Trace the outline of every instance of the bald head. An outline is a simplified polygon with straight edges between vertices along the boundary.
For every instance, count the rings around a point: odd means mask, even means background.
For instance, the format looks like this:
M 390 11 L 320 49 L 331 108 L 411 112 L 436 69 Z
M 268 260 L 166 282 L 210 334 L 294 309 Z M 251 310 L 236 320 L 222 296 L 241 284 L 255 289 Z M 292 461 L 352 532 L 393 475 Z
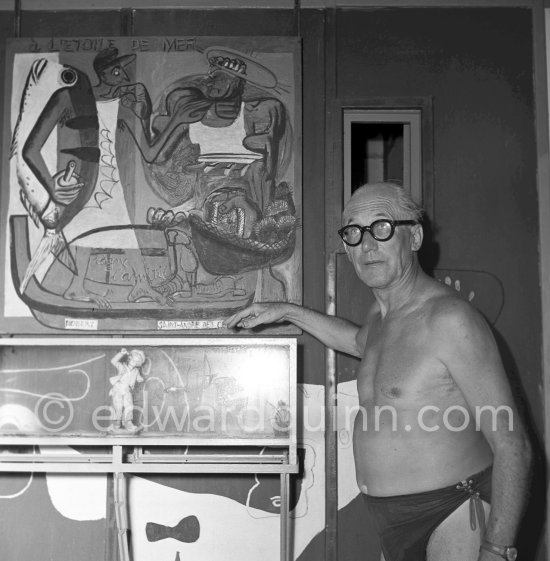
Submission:
M 378 183 L 367 183 L 355 190 L 352 196 L 345 206 L 343 213 L 343 223 L 346 224 L 349 218 L 368 206 L 370 208 L 375 208 L 381 213 L 395 220 L 404 219 L 421 220 L 424 211 L 411 197 L 409 193 L 396 183 L 392 182 L 380 182 Z

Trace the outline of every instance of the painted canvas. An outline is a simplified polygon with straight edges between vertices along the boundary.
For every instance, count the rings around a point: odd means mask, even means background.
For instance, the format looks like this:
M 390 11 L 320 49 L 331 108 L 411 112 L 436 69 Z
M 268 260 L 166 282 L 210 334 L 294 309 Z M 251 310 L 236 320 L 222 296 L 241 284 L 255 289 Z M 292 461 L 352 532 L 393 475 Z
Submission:
M 4 154 L 2 204 L 2 253 L 1 328 L 3 333 L 41 333 L 60 330 L 75 332 L 174 332 L 222 329 L 223 319 L 254 300 L 301 302 L 301 162 L 299 42 L 287 38 L 127 37 L 113 38 L 14 39 L 8 42 L 4 123 Z M 277 327 L 276 331 L 297 332 L 293 327 Z

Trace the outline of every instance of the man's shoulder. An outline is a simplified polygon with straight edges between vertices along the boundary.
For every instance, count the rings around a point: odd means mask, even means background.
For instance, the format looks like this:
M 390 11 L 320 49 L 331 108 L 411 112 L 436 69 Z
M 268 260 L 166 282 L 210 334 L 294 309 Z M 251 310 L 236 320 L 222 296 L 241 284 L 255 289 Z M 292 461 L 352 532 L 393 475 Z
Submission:
M 441 286 L 442 290 L 435 291 L 426 301 L 425 309 L 432 327 L 436 332 L 441 330 L 445 331 L 449 330 L 453 331 L 465 329 L 474 329 L 486 323 L 479 311 L 471 304 L 457 294 L 451 289 Z
M 437 323 L 444 322 L 465 321 L 476 317 L 480 314 L 475 307 L 463 297 L 460 293 L 444 284 L 434 279 L 430 279 L 420 296 L 418 301 L 424 315 L 428 321 Z

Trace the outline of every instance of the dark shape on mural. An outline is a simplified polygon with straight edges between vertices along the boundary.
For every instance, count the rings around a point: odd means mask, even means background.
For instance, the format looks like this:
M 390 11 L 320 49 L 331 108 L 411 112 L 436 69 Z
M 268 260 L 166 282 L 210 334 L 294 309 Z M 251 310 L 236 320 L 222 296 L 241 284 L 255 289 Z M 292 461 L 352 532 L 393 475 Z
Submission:
M 185 543 L 192 543 L 198 540 L 200 536 L 200 524 L 198 518 L 193 515 L 184 518 L 179 522 L 175 526 L 171 527 L 153 522 L 148 522 L 146 525 L 146 535 L 149 542 L 154 542 L 168 538 L 172 538 Z
M 101 552 L 99 558 L 102 559 L 106 533 L 108 532 L 105 519 L 84 521 L 76 521 L 63 516 L 52 503 L 47 486 L 45 474 L 34 474 L 30 487 L 23 493 L 11 499 L 3 500 L 0 512 L 0 522 L 2 529 L 2 560 L 7 561 L 44 559 L 43 552 L 48 552 L 47 556 L 58 561 L 71 561 L 75 559 L 82 561 L 98 561 L 98 545 Z M 9 474 L 9 479 L 13 479 L 13 487 L 17 489 L 16 479 L 22 480 L 19 487 L 26 487 L 28 474 Z M 13 539 L 14 536 L 24 536 L 24 539 Z M 4 473 L 2 479 L 7 478 Z

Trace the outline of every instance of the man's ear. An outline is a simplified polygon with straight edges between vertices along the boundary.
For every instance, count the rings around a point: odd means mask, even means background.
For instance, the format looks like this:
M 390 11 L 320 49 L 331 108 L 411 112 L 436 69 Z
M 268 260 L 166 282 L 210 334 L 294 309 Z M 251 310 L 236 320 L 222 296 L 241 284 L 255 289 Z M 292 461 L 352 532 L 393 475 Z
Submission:
M 417 224 L 413 226 L 412 225 L 411 248 L 414 251 L 418 251 L 422 245 L 423 239 L 423 229 L 421 224 Z

